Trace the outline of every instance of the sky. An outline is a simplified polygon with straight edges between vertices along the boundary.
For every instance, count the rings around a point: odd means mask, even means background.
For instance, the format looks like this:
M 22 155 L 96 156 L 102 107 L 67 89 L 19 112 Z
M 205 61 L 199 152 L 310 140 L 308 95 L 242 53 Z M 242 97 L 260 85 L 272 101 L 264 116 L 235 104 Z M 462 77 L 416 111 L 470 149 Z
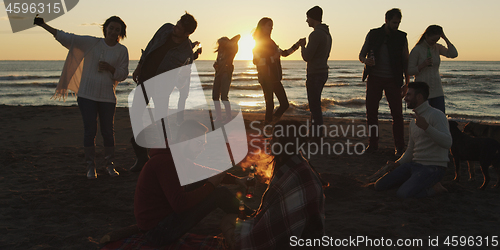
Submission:
M 159 27 L 168 22 L 174 24 L 186 10 L 198 20 L 198 29 L 189 37 L 193 41 L 200 41 L 204 51 L 198 60 L 214 60 L 216 55 L 214 51 L 217 39 L 224 36 L 231 37 L 238 34 L 242 36 L 240 43 L 240 50 L 235 59 L 251 59 L 251 33 L 261 17 L 271 17 L 274 22 L 272 38 L 283 49 L 289 48 L 300 38 L 308 36 L 312 30 L 306 23 L 306 11 L 317 4 L 323 8 L 323 23 L 329 25 L 333 43 L 330 60 L 357 60 L 359 51 L 369 30 L 381 26 L 384 22 L 385 12 L 392 8 L 401 8 L 403 16 L 400 29 L 407 32 L 410 51 L 428 25 L 437 24 L 442 26 L 446 35 L 458 50 L 460 56 L 454 60 L 467 61 L 500 61 L 500 22 L 497 18 L 500 0 L 430 0 L 410 1 L 390 0 L 310 1 L 254 0 L 250 1 L 232 0 L 213 1 L 199 0 L 179 1 L 157 0 L 81 0 L 72 10 L 54 20 L 47 23 L 52 27 L 76 34 L 102 37 L 102 30 L 100 26 L 108 17 L 116 15 L 122 18 L 127 25 L 127 38 L 120 42 L 128 48 L 130 60 L 138 60 L 143 49 Z M 0 60 L 64 60 L 68 52 L 51 35 L 40 27 L 36 27 L 16 33 L 12 33 L 3 1 L 0 13 Z M 284 59 L 301 60 L 300 53 L 296 53 Z

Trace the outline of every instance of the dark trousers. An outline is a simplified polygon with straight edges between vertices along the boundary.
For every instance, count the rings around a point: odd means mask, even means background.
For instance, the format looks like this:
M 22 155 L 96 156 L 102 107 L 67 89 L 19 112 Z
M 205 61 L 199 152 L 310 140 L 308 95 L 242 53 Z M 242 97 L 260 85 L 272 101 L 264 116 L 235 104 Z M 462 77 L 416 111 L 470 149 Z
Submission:
M 384 91 L 388 102 L 392 118 L 393 118 L 392 125 L 393 134 L 395 146 L 397 148 L 405 148 L 404 137 L 404 127 L 402 109 L 402 104 L 401 89 L 396 79 L 379 77 L 370 75 L 368 78 L 366 92 L 366 108 L 368 129 L 370 129 L 370 147 L 378 147 L 378 128 L 370 127 L 374 125 L 378 126 L 378 115 L 379 103 L 382 97 Z
M 95 146 L 95 139 L 97 132 L 97 119 L 99 118 L 101 133 L 103 138 L 103 142 L 105 147 L 114 147 L 114 117 L 115 113 L 116 103 L 104 102 L 99 102 L 91 100 L 84 98 L 78 97 L 77 101 L 82 117 L 84 125 L 84 147 L 90 147 Z
M 321 102 L 321 97 L 322 91 L 326 82 L 328 78 L 328 71 L 323 73 L 311 74 L 307 74 L 306 86 L 307 94 L 308 101 L 311 114 L 311 124 L 316 125 L 323 125 L 323 120 Z
M 212 98 L 214 101 L 218 101 L 219 99 L 223 101 L 228 101 L 228 94 L 230 87 L 232 79 L 232 71 L 227 71 L 229 72 L 222 72 L 216 75 L 214 81 L 212 93 Z
M 281 117 L 286 110 L 288 109 L 289 105 L 286 93 L 281 82 L 279 81 L 265 81 L 260 83 L 262 87 L 264 95 L 266 107 L 265 120 L 267 122 L 271 122 L 273 118 L 274 105 L 274 93 L 278 99 L 280 105 L 274 114 L 277 117 Z
M 225 187 L 218 187 L 201 202 L 189 210 L 178 214 L 176 213 L 172 213 L 159 222 L 157 226 L 146 233 L 146 239 L 153 244 L 157 246 L 163 246 L 174 242 L 181 237 L 197 224 L 210 213 L 217 208 L 221 208 L 225 213 L 232 214 L 238 214 L 239 203 L 235 196 Z

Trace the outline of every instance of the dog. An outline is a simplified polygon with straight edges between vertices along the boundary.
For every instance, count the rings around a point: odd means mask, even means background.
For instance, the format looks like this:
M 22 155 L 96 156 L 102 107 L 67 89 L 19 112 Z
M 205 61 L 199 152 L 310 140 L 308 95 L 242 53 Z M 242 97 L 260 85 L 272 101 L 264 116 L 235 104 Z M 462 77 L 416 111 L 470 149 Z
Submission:
M 500 126 L 496 125 L 488 124 L 484 124 L 473 122 L 469 122 L 463 127 L 463 132 L 474 137 L 489 137 L 494 139 L 499 142 L 500 142 Z M 469 181 L 471 181 L 475 180 L 475 174 L 474 167 L 475 163 L 471 161 L 468 161 L 468 165 L 469 171 L 470 176 Z
M 483 124 L 472 122 L 468 122 L 464 127 L 463 132 L 475 137 L 489 137 L 494 139 L 499 142 L 500 142 L 500 126 L 497 125 Z
M 500 143 L 492 138 L 488 138 L 472 137 L 464 133 L 458 129 L 458 123 L 454 121 L 449 121 L 450 132 L 452 137 L 453 142 L 450 150 L 455 164 L 455 182 L 460 180 L 460 160 L 471 161 L 479 161 L 480 163 L 484 179 L 483 184 L 478 188 L 483 191 L 487 186 L 490 180 L 489 169 L 488 171 L 489 166 L 493 166 L 496 170 L 498 175 L 500 176 Z M 497 178 L 496 188 L 500 187 L 500 178 Z M 469 171 L 474 171 L 470 167 L 469 163 Z

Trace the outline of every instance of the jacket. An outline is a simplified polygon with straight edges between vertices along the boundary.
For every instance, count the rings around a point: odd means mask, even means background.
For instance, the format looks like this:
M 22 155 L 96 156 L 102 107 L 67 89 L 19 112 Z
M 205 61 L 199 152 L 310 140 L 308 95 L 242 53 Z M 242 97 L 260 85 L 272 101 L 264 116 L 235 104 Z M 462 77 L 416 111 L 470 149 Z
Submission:
M 397 78 L 398 82 L 400 81 L 400 85 L 403 85 L 404 74 L 408 66 L 408 59 L 403 59 L 403 51 L 405 51 L 405 46 L 407 46 L 407 35 L 405 32 L 399 30 L 392 32 L 387 36 L 386 32 L 384 28 L 385 24 L 379 28 L 373 29 L 369 31 L 368 38 L 368 51 L 373 50 L 375 58 L 378 58 L 380 55 L 380 49 L 386 39 L 387 39 L 387 46 L 389 53 L 389 59 L 394 78 Z M 366 66 L 363 75 L 363 82 L 369 74 L 373 67 Z
M 187 39 L 177 46 L 169 50 L 158 67 L 157 74 L 160 74 L 179 67 L 193 62 L 194 58 L 193 59 L 192 44 L 190 40 L 191 39 Z M 166 42 L 168 37 L 172 34 L 174 25 L 169 23 L 167 23 L 160 27 L 148 44 L 141 56 L 139 63 L 141 63 L 148 59 L 148 56 L 154 51 L 161 46 Z

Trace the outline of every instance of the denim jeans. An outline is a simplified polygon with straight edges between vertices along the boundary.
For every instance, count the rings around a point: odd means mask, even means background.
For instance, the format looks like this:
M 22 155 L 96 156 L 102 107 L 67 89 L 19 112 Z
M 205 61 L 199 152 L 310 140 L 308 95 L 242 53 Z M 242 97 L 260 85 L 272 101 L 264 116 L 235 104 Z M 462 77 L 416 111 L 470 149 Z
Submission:
M 445 171 L 445 167 L 432 165 L 425 165 L 411 162 L 413 163 L 406 163 L 401 165 L 378 180 L 375 184 L 375 189 L 379 191 L 393 188 L 400 186 L 397 192 L 397 196 L 403 198 L 412 198 L 410 197 L 418 198 L 431 196 L 435 193 L 432 187 L 444 177 Z
M 189 210 L 181 213 L 172 213 L 159 222 L 157 226 L 146 233 L 146 240 L 156 246 L 163 246 L 172 243 L 181 237 L 186 233 L 210 213 L 217 208 L 221 208 L 227 214 L 238 214 L 239 202 L 237 198 L 225 187 L 218 187 L 200 203 Z M 249 208 L 245 208 L 248 215 Z
M 323 125 L 323 120 L 321 102 L 321 97 L 322 91 L 326 82 L 328 78 L 328 71 L 323 73 L 311 74 L 307 74 L 306 86 L 307 94 L 308 101 L 311 114 L 311 124 L 316 125 Z
M 99 118 L 101 133 L 103 138 L 103 142 L 105 147 L 113 147 L 115 142 L 114 137 L 114 117 L 115 113 L 116 103 L 104 102 L 99 102 L 91 100 L 84 98 L 78 97 L 77 101 L 82 117 L 84 125 L 84 147 L 90 147 L 95 146 L 95 139 L 97 132 L 97 119 Z
M 441 110 L 444 114 L 445 112 L 445 101 L 444 96 L 438 96 L 440 97 L 430 98 L 428 99 L 429 105 L 435 108 Z

